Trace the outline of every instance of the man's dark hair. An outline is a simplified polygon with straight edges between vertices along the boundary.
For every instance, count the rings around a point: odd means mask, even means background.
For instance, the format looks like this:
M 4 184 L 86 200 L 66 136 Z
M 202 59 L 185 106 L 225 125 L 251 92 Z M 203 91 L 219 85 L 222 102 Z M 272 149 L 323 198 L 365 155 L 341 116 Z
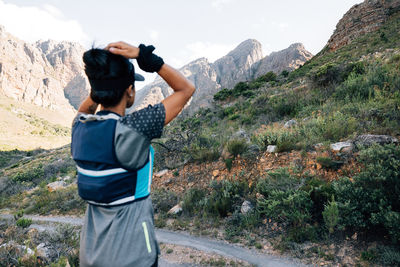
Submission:
M 122 78 L 131 75 L 132 63 L 126 58 L 120 55 L 116 55 L 106 50 L 97 48 L 93 48 L 83 53 L 83 61 L 85 65 L 85 72 L 89 80 L 112 80 Z M 106 107 L 111 107 L 117 105 L 121 100 L 126 89 L 127 88 L 107 88 L 107 90 L 97 90 L 92 87 L 90 94 L 92 100 Z

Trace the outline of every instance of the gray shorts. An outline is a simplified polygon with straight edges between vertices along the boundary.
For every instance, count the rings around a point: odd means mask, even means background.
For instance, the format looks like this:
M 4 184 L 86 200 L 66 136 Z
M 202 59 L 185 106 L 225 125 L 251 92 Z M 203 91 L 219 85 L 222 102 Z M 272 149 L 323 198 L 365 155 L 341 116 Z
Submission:
M 80 253 L 80 266 L 116 266 L 120 267 L 127 266 L 152 266 L 156 260 L 160 251 L 155 236 L 154 228 L 153 209 L 151 199 L 152 198 L 148 197 L 145 199 L 128 204 L 112 207 L 102 207 L 89 204 L 86 211 L 84 223 L 81 234 Z

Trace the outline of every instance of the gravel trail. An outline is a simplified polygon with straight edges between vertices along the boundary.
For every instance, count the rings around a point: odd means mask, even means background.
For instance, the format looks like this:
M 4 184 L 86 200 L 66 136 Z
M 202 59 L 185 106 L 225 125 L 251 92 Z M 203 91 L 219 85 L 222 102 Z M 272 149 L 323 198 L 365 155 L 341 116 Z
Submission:
M 275 267 L 306 266 L 303 264 L 290 258 L 282 258 L 265 254 L 258 253 L 256 250 L 252 250 L 222 241 L 214 240 L 208 238 L 192 236 L 185 233 L 175 232 L 162 229 L 155 229 L 156 237 L 159 242 L 184 246 L 189 247 L 209 253 L 215 253 L 228 258 L 236 258 L 258 266 Z M 25 215 L 23 216 L 32 220 L 35 224 L 30 227 L 39 228 L 38 230 L 54 230 L 54 224 L 57 223 L 69 224 L 79 226 L 83 224 L 83 219 L 78 217 L 56 216 L 47 216 Z M 185 265 L 170 263 L 161 258 L 160 259 L 159 266 L 163 267 L 176 266 L 188 266 L 190 265 Z M 5 219 L 13 219 L 13 216 L 9 214 L 0 214 L 0 218 Z

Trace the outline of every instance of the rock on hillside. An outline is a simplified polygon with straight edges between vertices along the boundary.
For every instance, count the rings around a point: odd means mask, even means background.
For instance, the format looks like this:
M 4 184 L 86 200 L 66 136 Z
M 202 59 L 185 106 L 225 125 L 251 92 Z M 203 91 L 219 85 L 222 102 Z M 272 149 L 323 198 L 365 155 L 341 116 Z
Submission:
M 364 34 L 375 31 L 387 20 L 389 16 L 395 12 L 400 10 L 400 0 L 367 0 L 362 3 L 355 5 L 348 11 L 338 23 L 335 31 L 328 42 L 328 46 L 331 51 L 337 50 L 337 49 L 348 44 L 353 40 Z
M 20 101 L 32 103 L 42 107 L 61 110 L 76 108 L 88 93 L 90 88 L 84 76 L 83 67 L 82 56 L 84 49 L 80 44 L 69 42 L 39 41 L 34 44 L 27 43 L 13 36 L 5 31 L 4 27 L 0 27 L 0 91 L 7 96 Z
M 300 43 L 294 43 L 287 48 L 278 52 L 274 52 L 269 55 L 265 57 L 256 64 L 253 65 L 254 79 L 270 71 L 272 71 L 276 73 L 280 73 L 284 70 L 292 70 L 296 69 L 302 65 L 314 56 L 311 53 L 305 49 L 304 45 Z
M 179 70 L 186 77 L 193 82 L 197 89 L 191 101 L 188 105 L 186 110 L 189 114 L 194 112 L 200 107 L 208 107 L 213 99 L 213 95 L 223 88 L 233 88 L 236 83 L 251 80 L 270 71 L 278 73 L 284 70 L 292 70 L 303 64 L 312 57 L 312 54 L 306 50 L 302 44 L 293 44 L 288 48 L 281 51 L 272 53 L 264 58 L 262 56 L 262 48 L 260 43 L 252 38 L 243 42 L 225 56 L 211 63 L 205 58 L 198 59 L 186 65 Z M 135 104 L 132 109 L 138 109 L 146 106 L 149 104 L 156 104 L 164 98 L 172 93 L 172 89 L 162 80 L 158 77 L 155 81 L 137 92 Z

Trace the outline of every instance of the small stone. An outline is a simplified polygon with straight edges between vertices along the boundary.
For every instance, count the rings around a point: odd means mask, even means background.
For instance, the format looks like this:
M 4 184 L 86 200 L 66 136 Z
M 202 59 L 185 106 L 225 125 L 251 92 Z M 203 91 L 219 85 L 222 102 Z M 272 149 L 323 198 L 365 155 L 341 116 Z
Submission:
M 319 150 L 323 148 L 323 143 L 316 143 L 318 144 L 314 144 L 313 147 L 315 150 Z
M 67 182 L 71 180 L 71 177 L 69 176 L 65 176 L 63 179 L 63 181 Z
M 182 212 L 183 211 L 181 205 L 181 203 L 178 204 L 171 208 L 168 212 L 168 214 L 178 214 Z
M 155 174 L 156 177 L 161 177 L 166 174 L 168 173 L 168 169 L 163 169 L 165 170 L 160 171 Z
M 356 232 L 352 235 L 351 239 L 356 240 L 357 240 L 357 232 Z
M 50 250 L 46 247 L 45 243 L 41 243 L 36 247 L 37 255 L 38 256 L 39 256 L 46 259 L 47 258 L 48 258 L 50 254 L 49 251 Z
M 51 192 L 56 191 L 63 188 L 68 185 L 63 181 L 58 181 L 50 183 L 47 186 L 47 187 L 50 193 Z
M 277 146 L 275 145 L 268 145 L 267 148 L 267 152 L 269 153 L 273 153 L 277 152 Z
M 246 214 L 250 212 L 254 208 L 250 201 L 245 200 L 242 204 L 241 208 L 241 212 L 242 214 Z
M 217 177 L 219 174 L 219 170 L 214 170 L 212 173 L 213 177 Z
M 171 184 L 172 180 L 173 179 L 168 179 L 162 183 L 165 185 Z
M 284 128 L 290 128 L 296 125 L 297 125 L 297 121 L 294 119 L 288 121 L 284 124 Z

